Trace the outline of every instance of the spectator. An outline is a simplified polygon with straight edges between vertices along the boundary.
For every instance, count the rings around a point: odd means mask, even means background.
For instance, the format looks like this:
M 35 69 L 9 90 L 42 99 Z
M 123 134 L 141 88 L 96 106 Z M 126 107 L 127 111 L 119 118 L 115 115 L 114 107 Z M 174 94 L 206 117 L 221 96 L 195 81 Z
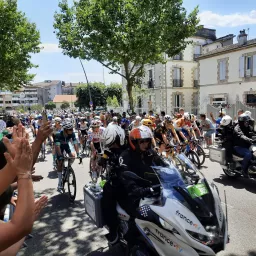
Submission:
M 149 116 L 154 116 L 153 111 L 151 109 L 149 112 Z
M 216 130 L 215 129 L 213 123 L 209 120 L 211 119 L 206 118 L 206 115 L 204 114 L 200 114 L 200 118 L 201 122 L 200 121 L 200 126 L 205 133 L 204 135 L 206 142 L 208 146 L 211 145 L 212 145 L 212 134 L 214 134 Z
M 237 117 L 234 117 L 234 123 L 237 124 L 238 122 L 238 117 L 245 112 L 244 111 L 243 109 L 239 109 L 237 112 Z
M 220 123 L 222 119 L 222 117 L 226 115 L 225 109 L 224 111 L 222 108 L 219 112 L 218 118 L 215 120 L 215 119 L 212 112 L 210 114 L 212 121 L 212 122 L 216 124 L 216 127 L 217 129 L 220 125 Z

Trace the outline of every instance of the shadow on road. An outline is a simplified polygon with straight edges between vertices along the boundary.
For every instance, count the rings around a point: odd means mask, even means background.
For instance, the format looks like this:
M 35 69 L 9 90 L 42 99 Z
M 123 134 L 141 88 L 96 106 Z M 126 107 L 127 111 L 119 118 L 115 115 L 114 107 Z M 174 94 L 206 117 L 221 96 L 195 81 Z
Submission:
M 245 255 L 243 256 L 256 256 L 256 251 L 247 251 L 249 252 Z M 237 254 L 230 253 L 232 254 L 228 254 L 228 256 L 241 256 L 243 255 Z
M 85 214 L 83 200 L 75 201 L 72 205 L 69 201 L 67 194 L 58 194 L 51 197 L 46 208 L 44 209 L 40 218 L 34 225 L 33 232 L 34 237 L 27 241 L 28 248 L 21 250 L 19 256 L 38 256 L 45 255 L 49 256 L 56 255 L 60 256 L 79 255 L 83 255 L 83 256 L 104 245 L 104 240 L 103 231 L 97 230 Z M 47 189 L 38 194 L 37 192 L 36 197 L 45 194 L 50 195 L 55 193 L 56 189 Z M 92 249 L 91 243 L 95 244 Z
M 214 178 L 213 181 L 216 181 L 214 182 L 222 184 L 225 186 L 231 186 L 237 189 L 245 189 L 249 192 L 254 193 L 256 193 L 256 182 L 253 180 L 251 180 L 243 178 L 232 179 L 227 177 L 226 175 L 222 175 L 218 178 Z
M 54 179 L 58 178 L 58 176 L 57 171 L 53 170 L 54 171 L 49 171 L 48 174 L 47 178 L 48 177 L 50 179 Z

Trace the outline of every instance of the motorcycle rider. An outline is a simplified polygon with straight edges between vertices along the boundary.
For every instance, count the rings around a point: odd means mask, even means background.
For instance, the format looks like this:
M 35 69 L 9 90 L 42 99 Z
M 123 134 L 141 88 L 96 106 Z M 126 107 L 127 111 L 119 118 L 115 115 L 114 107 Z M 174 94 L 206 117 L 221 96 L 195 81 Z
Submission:
M 105 184 L 103 188 L 102 206 L 104 214 L 104 219 L 106 223 L 109 228 L 109 234 L 106 236 L 110 244 L 115 244 L 118 240 L 118 235 L 117 231 L 118 221 L 116 207 L 116 203 L 120 194 L 119 191 L 121 190 L 116 173 L 114 172 L 116 166 L 119 166 L 119 159 L 120 155 L 123 150 L 124 141 L 125 139 L 125 135 L 124 131 L 120 126 L 116 125 L 112 125 L 110 124 L 104 131 L 101 138 L 101 142 L 104 154 L 99 163 L 100 166 L 104 166 L 108 160 L 112 168 L 113 167 L 111 171 L 110 178 Z
M 126 174 L 127 171 L 134 173 L 141 178 L 147 180 L 151 177 L 150 179 L 153 183 L 158 184 L 157 178 L 151 168 L 153 162 L 159 164 L 164 164 L 164 162 L 160 156 L 153 150 L 151 148 L 152 139 L 152 135 L 146 127 L 142 126 L 133 129 L 130 133 L 129 138 L 130 148 L 124 151 L 121 155 L 119 161 L 120 166 L 118 172 L 123 191 L 122 196 L 118 201 L 121 207 L 132 217 L 136 217 L 136 210 L 139 205 L 139 202 L 141 198 L 152 195 L 155 192 L 150 188 L 151 182 L 146 182 L 144 183 L 139 180 L 136 180 Z
M 234 136 L 234 150 L 240 155 L 244 158 L 242 162 L 242 166 L 243 176 L 248 178 L 248 170 L 249 164 L 252 158 L 252 153 L 249 149 L 250 146 L 254 143 L 256 143 L 256 141 L 255 137 L 253 137 L 252 129 L 249 124 L 249 123 L 251 119 L 248 115 L 244 114 L 243 114 L 239 116 L 238 120 L 238 124 L 235 126 L 233 134 Z M 252 166 L 251 168 L 254 173 L 256 171 L 256 167 Z

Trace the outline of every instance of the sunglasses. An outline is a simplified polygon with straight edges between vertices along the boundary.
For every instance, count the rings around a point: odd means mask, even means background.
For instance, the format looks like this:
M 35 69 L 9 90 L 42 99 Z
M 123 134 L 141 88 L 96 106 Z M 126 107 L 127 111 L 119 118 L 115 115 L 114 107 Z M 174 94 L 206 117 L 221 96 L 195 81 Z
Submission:
M 150 139 L 143 139 L 139 140 L 139 142 L 140 144 L 147 143 L 148 143 L 152 140 Z

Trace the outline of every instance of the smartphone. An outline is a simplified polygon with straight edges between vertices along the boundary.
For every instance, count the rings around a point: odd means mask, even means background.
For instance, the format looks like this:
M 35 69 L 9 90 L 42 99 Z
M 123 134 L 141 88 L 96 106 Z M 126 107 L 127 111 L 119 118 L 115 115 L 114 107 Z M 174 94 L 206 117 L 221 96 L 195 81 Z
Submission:
M 45 110 L 42 112 L 42 119 L 44 125 L 47 121 L 47 114 Z

